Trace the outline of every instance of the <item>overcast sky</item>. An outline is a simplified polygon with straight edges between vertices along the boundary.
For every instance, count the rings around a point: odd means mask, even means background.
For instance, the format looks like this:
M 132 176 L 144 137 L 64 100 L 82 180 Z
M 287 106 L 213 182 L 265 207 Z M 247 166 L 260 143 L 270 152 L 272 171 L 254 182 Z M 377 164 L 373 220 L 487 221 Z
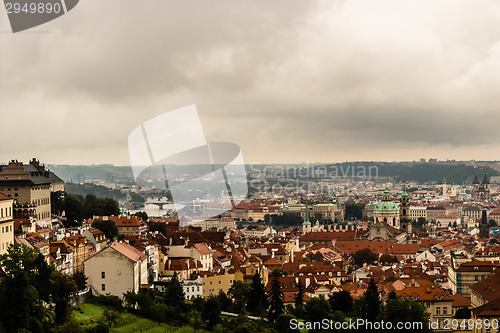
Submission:
M 422 158 L 500 160 L 500 1 L 466 1 L 457 0 L 439 1 L 315 1 L 293 0 L 272 1 L 158 0 L 83 0 L 71 12 L 53 21 L 28 31 L 12 34 L 5 11 L 0 10 L 0 162 L 12 159 L 27 160 L 35 156 L 45 163 L 78 164 L 108 163 L 129 165 L 127 138 L 132 129 L 151 118 L 184 105 L 196 104 L 208 141 L 227 141 L 239 144 L 246 163 L 336 162 L 350 160 L 412 160 Z

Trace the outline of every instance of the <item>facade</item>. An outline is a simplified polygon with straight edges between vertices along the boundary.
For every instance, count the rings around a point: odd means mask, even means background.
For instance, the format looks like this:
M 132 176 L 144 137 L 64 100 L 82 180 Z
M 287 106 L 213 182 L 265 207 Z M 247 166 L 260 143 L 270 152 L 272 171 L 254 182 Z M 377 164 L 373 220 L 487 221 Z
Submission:
M 374 207 L 373 212 L 374 223 L 384 222 L 395 228 L 400 229 L 400 215 L 399 217 L 400 210 L 398 204 L 394 203 L 391 199 L 390 194 L 387 188 L 386 188 L 383 194 L 382 201 L 376 203 Z
M 223 274 L 209 273 L 205 272 L 201 272 L 199 276 L 201 277 L 202 283 L 202 292 L 204 298 L 209 297 L 211 295 L 216 295 L 222 291 L 226 293 L 228 292 L 236 278 L 234 273 Z
M 421 286 L 417 283 L 413 283 L 400 290 L 396 291 L 397 297 L 403 299 L 410 298 L 422 304 L 425 308 L 431 323 L 437 323 L 435 331 L 446 331 L 444 328 L 445 320 L 452 320 L 452 304 L 453 300 L 448 293 L 437 285 L 431 284 L 425 286 Z
M 114 242 L 112 245 L 98 252 L 84 262 L 84 273 L 88 278 L 88 283 L 97 295 L 111 294 L 123 298 L 123 294 L 129 291 L 138 292 L 141 285 L 148 283 L 147 256 L 132 246 L 126 243 Z
M 13 214 L 14 218 L 35 218 L 39 221 L 43 221 L 47 222 L 51 220 L 51 213 L 50 194 L 52 190 L 64 190 L 64 183 L 61 179 L 51 172 L 45 169 L 44 165 L 41 165 L 38 160 L 34 159 L 28 164 L 24 164 L 15 160 L 10 161 L 8 164 L 0 167 L 0 191 L 14 199 L 14 210 Z
M 13 244 L 14 240 L 14 230 L 13 209 L 13 205 L 14 199 L 7 196 L 0 192 L 0 255 L 6 253 L 9 245 Z
M 180 283 L 182 286 L 185 295 L 185 299 L 188 300 L 199 297 L 203 297 L 203 288 L 202 281 L 201 277 L 199 277 L 193 280 L 181 280 Z
M 475 179 L 473 183 L 473 185 L 471 193 L 473 199 L 483 201 L 481 200 L 486 200 L 490 199 L 490 182 L 485 172 L 484 179 L 480 182 L 477 175 L 475 175 Z
M 412 206 L 414 207 L 410 207 L 410 217 L 413 221 L 417 221 L 420 217 L 421 218 L 427 219 L 427 207 L 425 206 Z
M 471 260 L 473 261 L 466 262 L 457 267 L 451 264 L 448 268 L 448 277 L 450 288 L 454 294 L 461 294 L 467 298 L 471 298 L 471 291 L 470 287 L 474 284 L 490 276 L 497 267 L 497 264 L 487 261 Z

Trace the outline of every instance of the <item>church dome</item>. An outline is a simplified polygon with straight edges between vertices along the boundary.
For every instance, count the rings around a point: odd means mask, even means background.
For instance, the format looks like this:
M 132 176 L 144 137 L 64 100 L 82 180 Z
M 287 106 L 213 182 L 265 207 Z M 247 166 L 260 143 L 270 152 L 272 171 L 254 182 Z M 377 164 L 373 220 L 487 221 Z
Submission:
M 397 204 L 392 201 L 381 201 L 375 204 L 374 211 L 399 211 L 399 207 L 398 204 Z

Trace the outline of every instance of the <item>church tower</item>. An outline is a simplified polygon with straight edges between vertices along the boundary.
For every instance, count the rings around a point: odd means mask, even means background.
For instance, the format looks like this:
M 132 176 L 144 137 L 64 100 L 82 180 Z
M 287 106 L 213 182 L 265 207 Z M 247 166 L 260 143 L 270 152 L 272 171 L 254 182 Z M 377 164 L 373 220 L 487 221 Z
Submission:
M 306 203 L 304 218 L 304 222 L 302 224 L 303 231 L 302 229 L 303 234 L 305 234 L 311 231 L 311 223 L 309 220 L 309 213 L 308 204 Z
M 410 214 L 409 197 L 406 190 L 406 185 L 403 186 L 401 197 L 400 200 L 400 230 L 404 233 L 405 233 L 408 241 L 411 237 L 412 231 L 412 225 L 411 221 L 409 217 Z

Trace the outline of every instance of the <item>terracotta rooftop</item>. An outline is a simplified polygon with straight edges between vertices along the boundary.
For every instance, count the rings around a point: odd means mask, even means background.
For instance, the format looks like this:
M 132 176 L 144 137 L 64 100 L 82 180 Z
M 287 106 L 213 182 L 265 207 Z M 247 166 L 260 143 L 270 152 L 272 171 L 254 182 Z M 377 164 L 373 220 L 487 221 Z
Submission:
M 147 258 L 147 256 L 146 255 L 127 243 L 115 241 L 110 247 L 114 249 L 131 260 L 135 262 L 139 260 L 143 260 Z

